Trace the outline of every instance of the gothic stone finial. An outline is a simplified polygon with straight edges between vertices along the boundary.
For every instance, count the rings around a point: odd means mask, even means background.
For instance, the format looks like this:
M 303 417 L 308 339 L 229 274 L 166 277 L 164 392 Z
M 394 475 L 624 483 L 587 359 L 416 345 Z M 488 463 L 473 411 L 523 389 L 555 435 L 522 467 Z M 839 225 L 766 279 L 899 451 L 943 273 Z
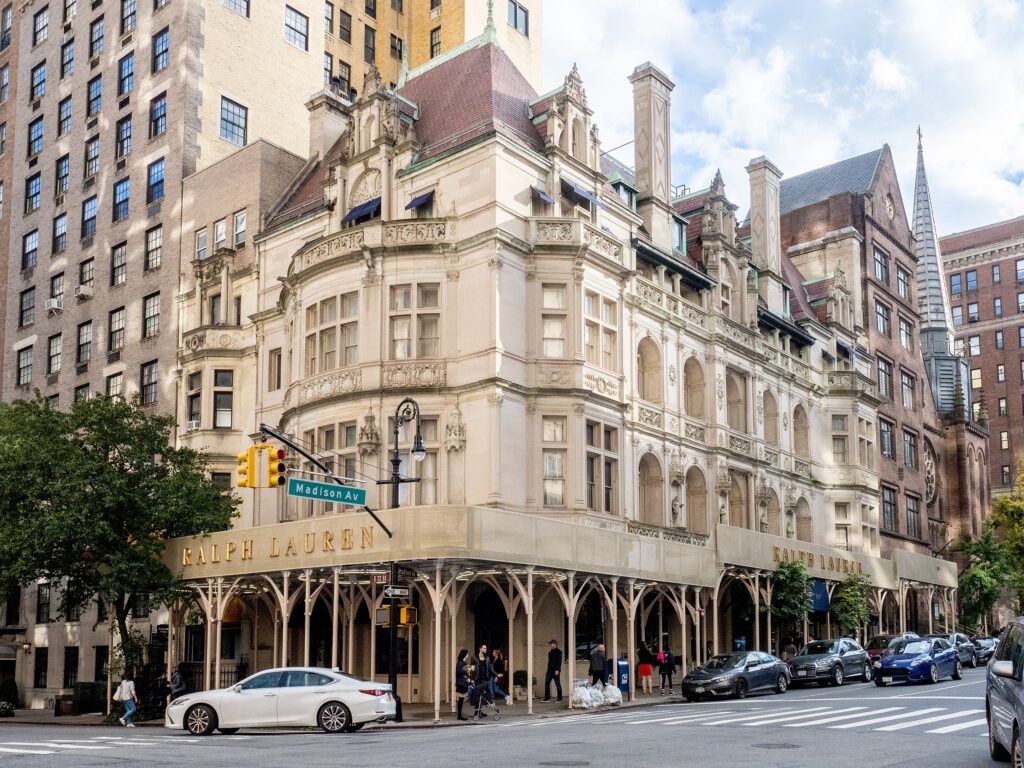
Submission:
M 409 72 L 409 59 L 408 48 L 409 46 L 407 42 L 403 42 L 402 49 L 401 63 L 398 81 L 398 86 L 400 87 L 405 85 Z
M 720 169 L 716 169 L 716 173 L 711 185 L 711 193 L 713 196 L 724 195 L 724 181 Z
M 488 0 L 487 5 L 487 14 L 485 28 L 485 34 L 496 34 L 496 29 L 494 21 L 494 4 L 493 0 Z
M 917 128 L 918 146 L 918 151 L 922 151 L 922 132 L 921 127 L 919 124 Z

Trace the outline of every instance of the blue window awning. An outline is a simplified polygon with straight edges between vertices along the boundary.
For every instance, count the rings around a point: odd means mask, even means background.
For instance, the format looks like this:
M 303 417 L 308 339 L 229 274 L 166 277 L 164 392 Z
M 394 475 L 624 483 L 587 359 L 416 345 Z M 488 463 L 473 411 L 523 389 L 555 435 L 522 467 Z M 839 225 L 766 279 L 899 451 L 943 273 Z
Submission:
M 381 205 L 381 198 L 377 197 L 360 205 L 353 207 L 345 216 L 342 220 L 342 224 L 346 224 L 367 217 L 372 216 L 378 212 Z
M 537 186 L 531 186 L 531 190 L 534 195 L 545 203 L 551 205 L 555 203 L 554 199 L 549 196 L 544 190 Z
M 405 210 L 415 209 L 433 202 L 434 191 L 432 190 L 414 198 L 405 206 Z
M 586 200 L 598 206 L 603 207 L 603 204 L 599 201 L 597 197 L 590 193 L 588 191 L 565 179 L 561 179 L 563 194 L 569 196 L 575 196 Z
M 838 352 L 843 356 L 849 358 L 853 359 L 854 352 L 852 348 L 848 345 L 842 341 L 837 339 L 836 344 Z

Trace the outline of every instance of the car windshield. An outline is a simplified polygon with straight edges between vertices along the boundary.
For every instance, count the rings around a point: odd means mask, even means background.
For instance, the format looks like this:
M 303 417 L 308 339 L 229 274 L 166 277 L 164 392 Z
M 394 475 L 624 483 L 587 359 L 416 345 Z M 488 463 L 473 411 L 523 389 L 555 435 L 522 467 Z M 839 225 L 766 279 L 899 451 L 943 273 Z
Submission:
M 729 655 L 717 655 L 712 657 L 705 665 L 705 669 L 714 670 L 726 670 L 736 668 L 742 665 L 745 661 L 747 654 L 743 653 L 736 653 Z
M 812 655 L 838 653 L 838 642 L 832 641 L 815 641 L 805 645 L 798 654 L 802 656 Z
M 928 653 L 931 647 L 931 642 L 919 640 L 914 641 L 906 640 L 901 640 L 893 643 L 891 647 L 894 654 L 924 654 Z
M 994 641 L 991 639 L 979 639 L 974 642 L 981 647 L 986 648 L 992 647 L 994 645 Z
M 887 648 L 891 640 L 891 637 L 882 635 L 871 638 L 866 647 L 869 650 L 881 650 Z

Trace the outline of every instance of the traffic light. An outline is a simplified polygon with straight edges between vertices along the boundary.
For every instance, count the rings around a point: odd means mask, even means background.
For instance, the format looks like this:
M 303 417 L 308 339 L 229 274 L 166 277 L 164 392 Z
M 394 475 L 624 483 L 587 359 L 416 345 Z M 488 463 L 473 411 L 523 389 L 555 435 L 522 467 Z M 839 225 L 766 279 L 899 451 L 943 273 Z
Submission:
M 284 462 L 286 455 L 285 449 L 271 448 L 268 451 L 267 476 L 268 487 L 275 488 L 285 484 L 285 480 L 286 466 Z
M 416 607 L 409 605 L 401 605 L 399 612 L 399 625 L 414 625 L 418 623 L 417 619 L 418 619 Z
M 238 454 L 237 486 L 243 488 L 257 488 L 256 479 L 257 451 L 255 447 L 249 447 L 247 450 Z

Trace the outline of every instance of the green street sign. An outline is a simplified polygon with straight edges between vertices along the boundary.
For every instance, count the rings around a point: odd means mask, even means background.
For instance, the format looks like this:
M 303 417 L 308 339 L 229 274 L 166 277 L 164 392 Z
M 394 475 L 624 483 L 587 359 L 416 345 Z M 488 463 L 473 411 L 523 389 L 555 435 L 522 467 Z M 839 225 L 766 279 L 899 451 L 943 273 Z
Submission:
M 288 478 L 287 495 L 296 497 L 357 506 L 364 506 L 366 502 L 366 490 L 334 483 L 312 481 L 296 478 Z

